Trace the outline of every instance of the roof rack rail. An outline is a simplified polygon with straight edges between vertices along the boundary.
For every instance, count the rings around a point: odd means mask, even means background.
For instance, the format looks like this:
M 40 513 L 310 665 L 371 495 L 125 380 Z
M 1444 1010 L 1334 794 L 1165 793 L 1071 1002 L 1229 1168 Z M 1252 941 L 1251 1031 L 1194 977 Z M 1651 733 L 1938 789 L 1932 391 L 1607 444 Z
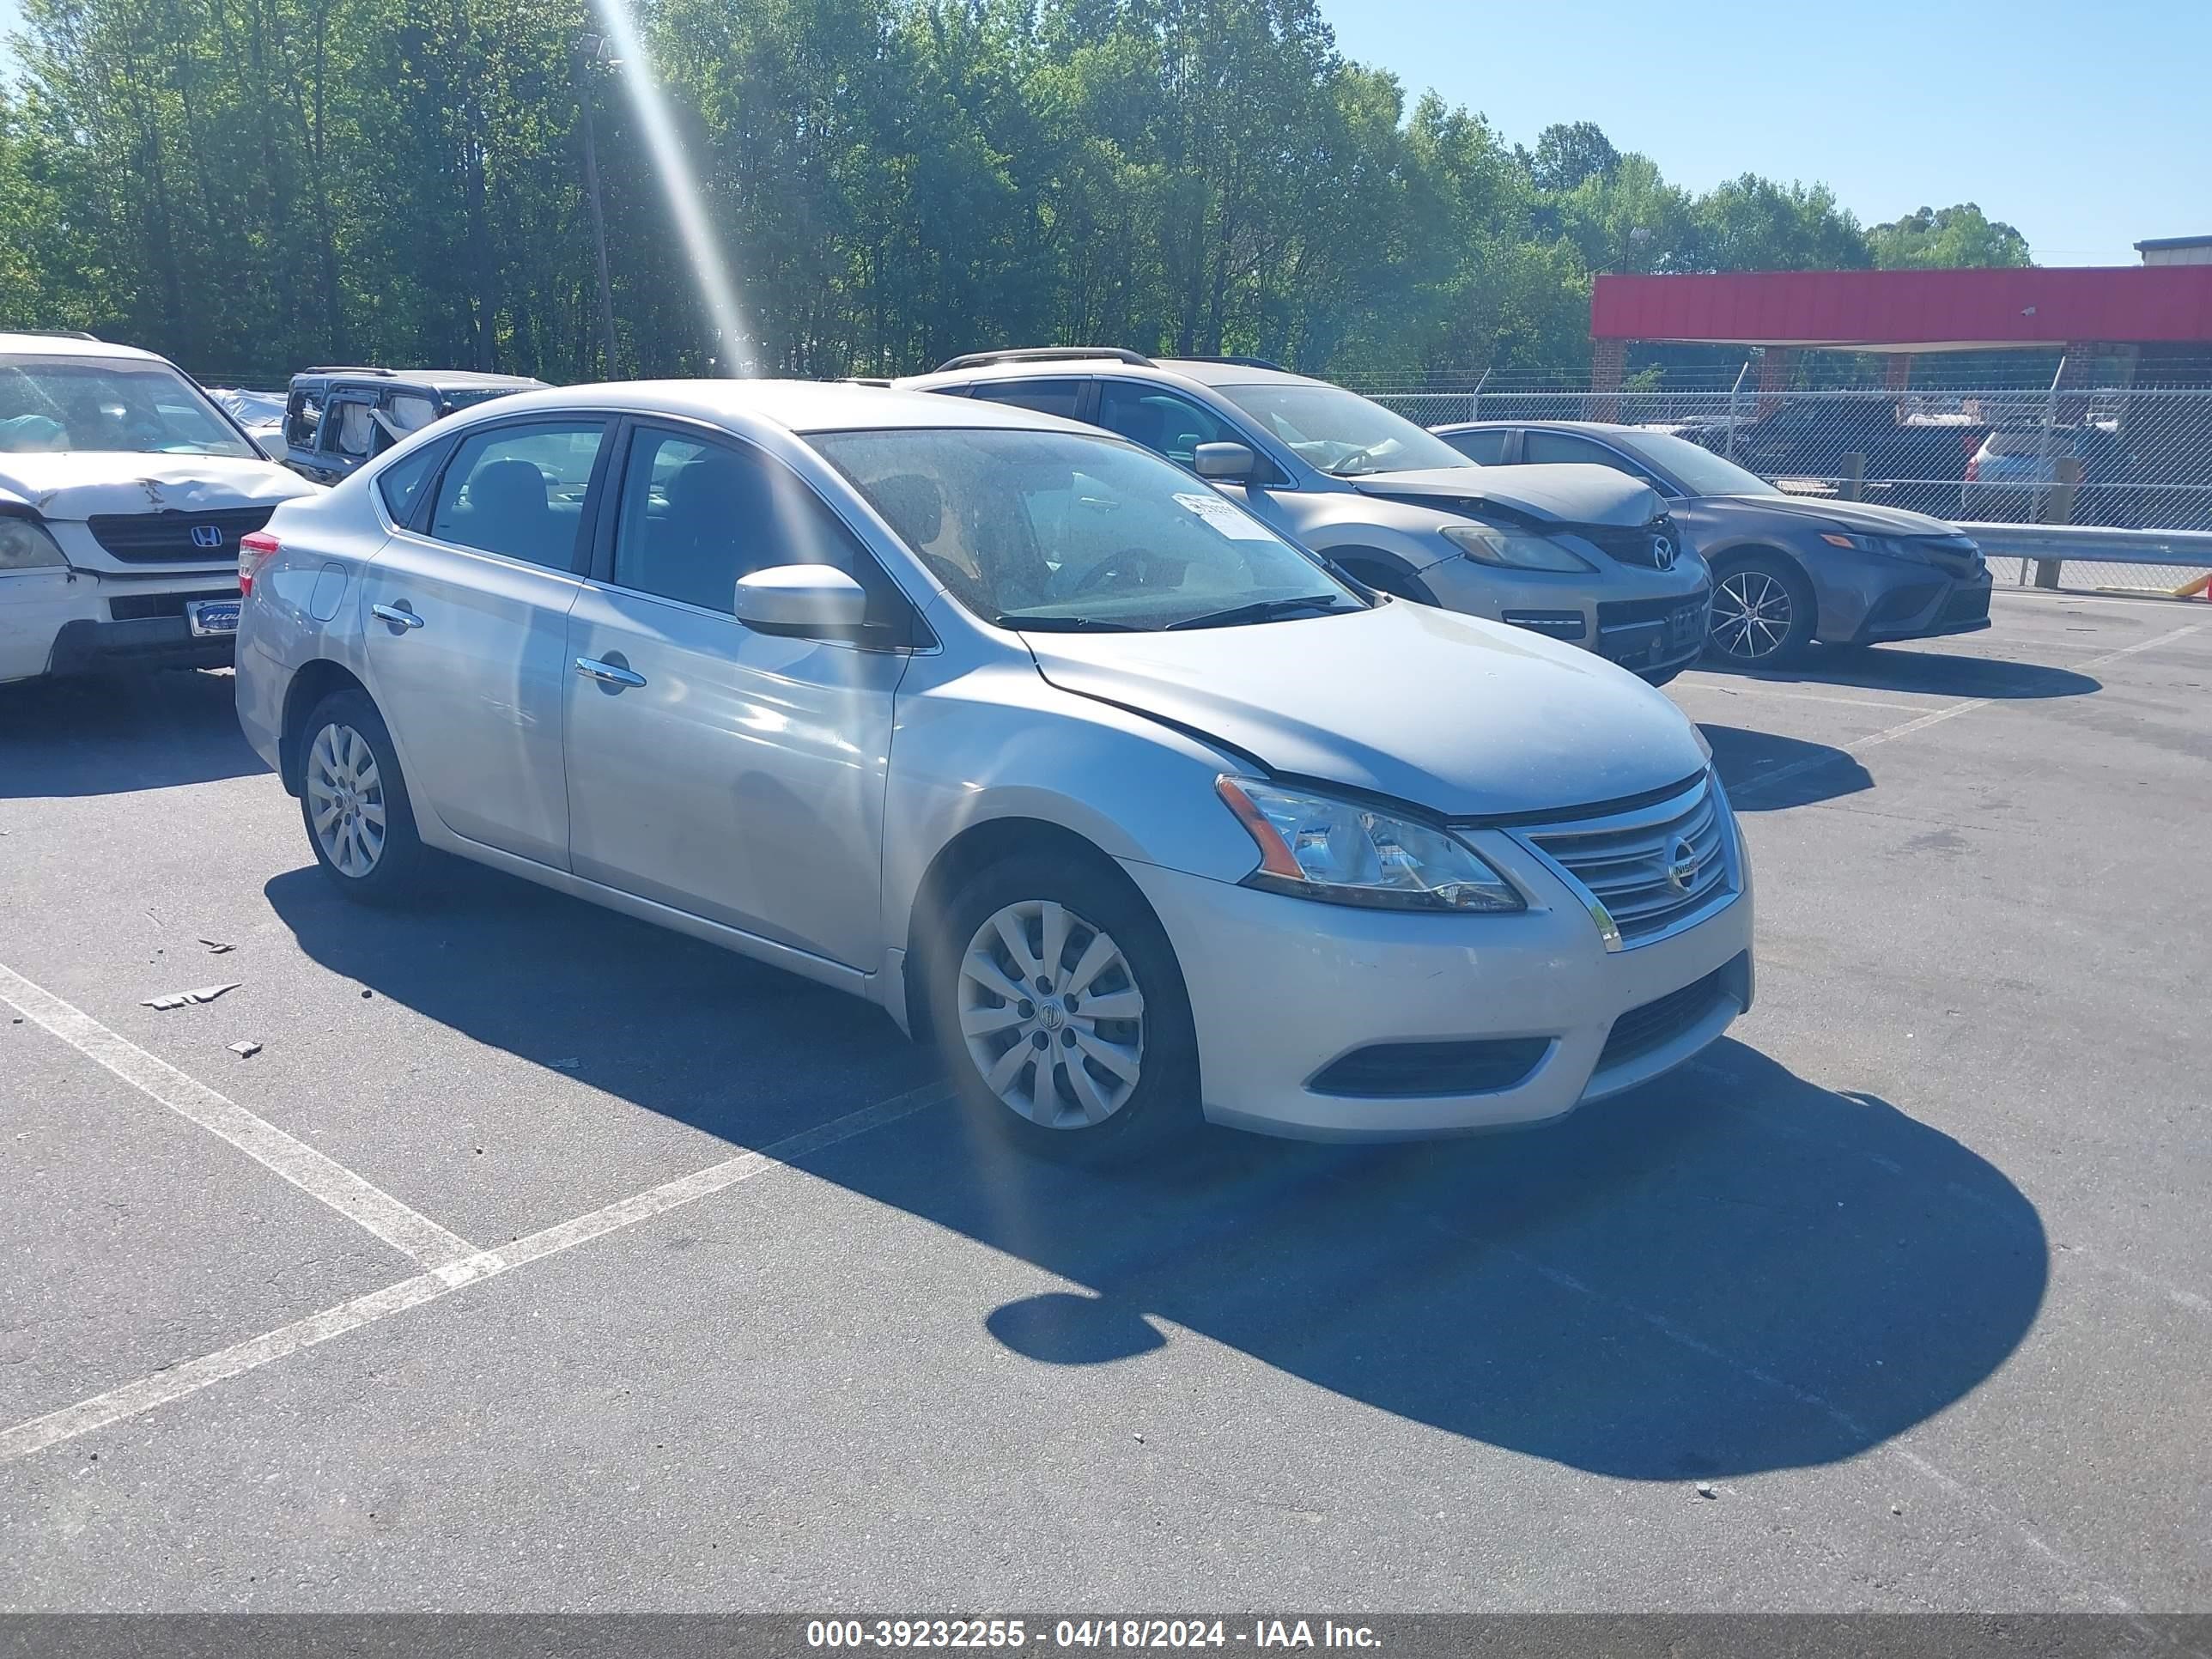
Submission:
M 1048 347 L 985 351 L 960 356 L 942 363 L 935 372 L 941 373 L 1004 363 L 1091 359 L 1104 359 L 1148 367 L 1153 360 L 1139 353 L 1119 347 Z
M 878 388 L 887 388 L 892 386 L 891 379 L 884 377 L 860 376 L 844 376 L 844 383 Z
M 88 331 L 81 330 L 24 328 L 8 330 L 4 331 L 37 337 L 73 339 L 103 343 L 99 336 Z
M 1291 373 L 1281 364 L 1258 356 L 1232 355 L 1179 354 L 1182 361 L 1252 368 L 1282 373 Z
M 297 372 L 304 374 L 348 374 L 396 378 L 399 371 L 387 368 L 363 365 L 313 365 Z

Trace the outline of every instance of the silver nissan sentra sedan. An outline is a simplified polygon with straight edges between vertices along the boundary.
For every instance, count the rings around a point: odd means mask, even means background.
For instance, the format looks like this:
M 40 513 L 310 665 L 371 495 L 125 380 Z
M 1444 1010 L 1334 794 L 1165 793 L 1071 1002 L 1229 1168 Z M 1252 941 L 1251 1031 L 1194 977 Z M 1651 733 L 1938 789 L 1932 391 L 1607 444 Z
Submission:
M 1531 633 L 1379 595 L 1348 580 L 1172 463 L 1101 431 L 1007 405 L 840 385 L 698 380 L 529 392 L 438 422 L 320 497 L 288 504 L 242 546 L 237 703 L 245 733 L 300 801 L 314 858 L 343 893 L 386 902 L 422 892 L 435 854 L 457 854 L 725 945 L 881 1004 L 904 1030 L 934 1036 L 969 1111 L 1030 1149 L 1085 1156 L 1154 1147 L 1196 1119 L 1316 1139 L 1424 1136 L 1543 1121 L 1676 1066 L 1719 1036 L 1753 999 L 1751 878 L 1741 840 L 1702 738 L 1667 699 L 1619 666 Z

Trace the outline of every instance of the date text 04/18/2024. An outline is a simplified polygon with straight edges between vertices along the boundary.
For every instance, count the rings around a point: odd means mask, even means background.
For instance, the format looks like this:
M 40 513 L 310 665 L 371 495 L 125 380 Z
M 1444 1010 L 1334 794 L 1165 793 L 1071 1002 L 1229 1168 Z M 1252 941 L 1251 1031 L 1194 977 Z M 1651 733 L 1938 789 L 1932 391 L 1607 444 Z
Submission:
M 1258 1619 L 1233 1625 L 1224 1619 L 1171 1619 L 1127 1617 L 1035 1620 L 1000 1618 L 967 1619 L 840 1619 L 810 1620 L 805 1630 L 808 1646 L 817 1649 L 1020 1649 L 1032 1644 L 1065 1650 L 1249 1649 L 1270 1650 L 1334 1649 L 1375 1650 L 1382 1645 L 1380 1635 L 1369 1626 L 1303 1619 Z

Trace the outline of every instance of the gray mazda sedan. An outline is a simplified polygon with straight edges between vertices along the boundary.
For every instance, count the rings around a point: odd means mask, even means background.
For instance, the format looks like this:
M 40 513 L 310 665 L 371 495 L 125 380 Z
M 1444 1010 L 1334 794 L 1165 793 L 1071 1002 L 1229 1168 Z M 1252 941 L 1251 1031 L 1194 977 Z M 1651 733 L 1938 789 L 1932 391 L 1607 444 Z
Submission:
M 1782 666 L 1799 658 L 1812 642 L 1856 646 L 1973 631 L 1989 627 L 1990 580 L 1978 545 L 1954 526 L 1923 514 L 1843 501 L 1789 495 L 1735 463 L 1672 434 L 1600 422 L 1486 422 L 1438 427 L 1437 434 L 1468 459 L 1486 465 L 1583 462 L 1607 465 L 1650 484 L 1668 501 L 1669 514 L 1711 568 L 1712 585 L 1708 651 L 1712 657 L 1747 666 Z
M 1081 1155 L 1145 1148 L 1187 1120 L 1323 1139 L 1425 1135 L 1544 1121 L 1676 1066 L 1719 1036 L 1753 999 L 1751 879 L 1742 842 L 1703 738 L 1668 699 L 1620 666 L 1531 632 L 1367 593 L 1169 460 L 1097 429 L 1000 404 L 835 385 L 697 380 L 528 392 L 442 420 L 243 542 L 236 702 L 245 734 L 298 799 L 313 858 L 349 898 L 401 901 L 421 892 L 432 854 L 456 854 L 711 941 L 871 1000 L 939 1043 L 963 1100 L 984 1126 L 1034 1148 Z

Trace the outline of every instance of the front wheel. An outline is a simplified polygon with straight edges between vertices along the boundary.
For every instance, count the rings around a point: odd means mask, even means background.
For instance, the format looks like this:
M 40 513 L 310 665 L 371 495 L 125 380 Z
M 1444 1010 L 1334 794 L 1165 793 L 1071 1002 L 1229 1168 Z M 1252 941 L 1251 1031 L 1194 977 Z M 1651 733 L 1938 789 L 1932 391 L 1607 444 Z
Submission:
M 1808 584 L 1782 560 L 1761 556 L 1733 562 L 1717 569 L 1709 613 L 1708 655 L 1739 667 L 1759 668 L 1785 665 L 1800 659 L 1812 639 L 1815 623 L 1814 601 Z
M 987 868 L 969 882 L 948 905 L 930 964 L 931 1019 L 968 1114 L 990 1133 L 1044 1156 L 1089 1161 L 1151 1151 L 1198 1122 L 1198 1064 L 1194 1026 L 1180 970 L 1159 921 L 1118 870 L 1026 854 Z

